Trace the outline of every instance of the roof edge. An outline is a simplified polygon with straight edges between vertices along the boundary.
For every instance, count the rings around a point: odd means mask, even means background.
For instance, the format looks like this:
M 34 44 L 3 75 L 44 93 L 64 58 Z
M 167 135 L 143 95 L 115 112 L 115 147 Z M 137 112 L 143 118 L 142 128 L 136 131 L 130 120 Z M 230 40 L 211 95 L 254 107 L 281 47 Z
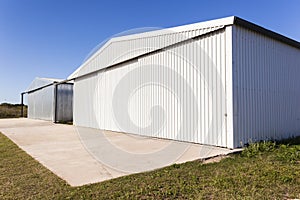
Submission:
M 264 35 L 292 46 L 300 49 L 300 42 L 275 32 L 253 23 L 243 19 L 236 16 L 234 16 L 234 19 L 233 24 L 255 31 Z

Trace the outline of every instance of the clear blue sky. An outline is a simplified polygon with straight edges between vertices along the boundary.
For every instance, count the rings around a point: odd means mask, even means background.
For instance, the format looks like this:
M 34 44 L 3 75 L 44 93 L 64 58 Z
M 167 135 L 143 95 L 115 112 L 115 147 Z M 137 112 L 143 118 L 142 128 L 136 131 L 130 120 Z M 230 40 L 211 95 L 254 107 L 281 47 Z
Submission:
M 79 66 L 87 55 L 98 43 L 114 34 L 131 29 L 141 27 L 169 27 L 186 24 L 233 15 L 235 15 L 297 40 L 300 41 L 300 0 L 249 1 L 237 0 L 215 0 L 175 1 L 154 0 L 118 1 L 112 0 L 108 1 L 74 0 L 0 0 L 0 102 L 18 103 L 20 98 L 20 92 L 24 91 L 35 77 L 65 78 Z

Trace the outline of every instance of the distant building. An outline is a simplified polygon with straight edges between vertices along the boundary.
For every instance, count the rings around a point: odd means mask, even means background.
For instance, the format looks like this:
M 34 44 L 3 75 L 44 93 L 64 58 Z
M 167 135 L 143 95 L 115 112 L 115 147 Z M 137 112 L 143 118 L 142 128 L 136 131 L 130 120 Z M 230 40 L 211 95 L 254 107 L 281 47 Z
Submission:
M 55 122 L 63 121 L 65 122 L 73 120 L 73 83 L 69 83 L 57 84 L 59 82 L 64 80 L 60 79 L 39 78 L 35 78 L 28 88 L 26 92 L 28 93 L 28 118 L 35 119 L 40 119 L 47 120 Z

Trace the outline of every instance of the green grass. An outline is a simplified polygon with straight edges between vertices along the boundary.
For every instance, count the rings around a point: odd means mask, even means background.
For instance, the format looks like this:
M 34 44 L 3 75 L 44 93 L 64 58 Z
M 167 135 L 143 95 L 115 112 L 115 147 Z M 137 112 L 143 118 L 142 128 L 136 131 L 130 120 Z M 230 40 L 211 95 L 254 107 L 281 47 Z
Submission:
M 36 161 L 19 148 L 4 135 L 0 134 L 0 199 L 117 199 L 221 199 L 277 199 L 300 198 L 300 137 L 283 143 L 264 142 L 260 143 L 250 144 L 248 148 L 240 154 L 232 155 L 218 163 L 214 163 L 204 164 L 199 161 L 190 162 L 178 165 L 174 165 L 157 170 L 123 177 L 95 184 L 79 187 L 70 187 L 66 182 L 59 178 Z
M 0 118 L 14 118 L 21 117 L 21 105 L 19 104 L 15 104 L 4 103 L 0 104 Z M 27 117 L 27 107 L 28 106 L 24 105 L 24 117 Z

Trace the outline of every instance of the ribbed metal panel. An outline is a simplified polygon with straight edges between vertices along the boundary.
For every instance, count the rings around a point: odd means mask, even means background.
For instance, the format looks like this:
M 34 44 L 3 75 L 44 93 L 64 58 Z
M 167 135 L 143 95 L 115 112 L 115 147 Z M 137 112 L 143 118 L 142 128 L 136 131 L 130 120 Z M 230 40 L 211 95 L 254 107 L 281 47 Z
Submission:
M 225 115 L 226 111 L 225 92 L 226 61 L 225 56 L 225 29 L 223 28 L 192 41 L 182 43 L 160 52 L 155 53 L 112 68 L 104 69 L 87 77 L 75 79 L 74 86 L 74 125 L 132 133 L 141 135 L 207 144 L 227 147 Z M 97 63 L 93 65 L 94 69 L 104 65 L 101 60 L 107 63 L 113 62 L 121 56 L 125 59 L 133 55 L 135 51 L 142 52 L 150 51 L 148 47 L 166 45 L 183 38 L 189 38 L 199 34 L 199 30 L 185 31 L 183 36 L 176 33 L 147 39 L 130 41 L 107 52 L 107 57 L 103 55 L 95 58 Z
M 54 89 L 53 85 L 48 87 L 47 87 L 28 94 L 28 118 L 35 119 L 40 119 L 52 121 L 53 119 L 53 105 L 54 93 Z
M 165 47 L 196 36 L 201 35 L 220 29 L 224 27 L 224 25 L 219 25 L 208 27 L 202 28 L 196 25 L 185 29 L 178 28 L 174 30 L 172 29 L 166 29 L 125 36 L 113 38 L 110 40 L 89 59 L 75 72 L 68 78 L 73 78 L 77 76 L 83 75 L 97 70 L 105 68 L 110 65 L 118 63 L 135 57 L 152 51 L 158 49 Z
M 73 117 L 73 83 L 66 83 L 57 85 L 57 91 L 55 96 L 55 89 L 54 82 L 61 81 L 60 79 L 39 78 L 35 78 L 32 82 L 28 88 L 29 93 L 28 94 L 28 118 L 36 119 L 40 119 L 52 121 L 56 118 L 56 121 L 72 121 Z
M 253 141 L 269 139 L 280 139 L 296 135 L 300 133 L 300 80 L 299 76 L 300 72 L 300 50 L 296 48 L 253 31 L 236 26 L 234 26 L 233 33 L 233 101 L 234 123 L 234 146 L 239 146 L 252 140 Z
M 59 84 L 58 86 L 57 84 L 57 89 L 56 108 L 56 120 L 59 121 L 72 121 L 73 119 L 73 84 Z

